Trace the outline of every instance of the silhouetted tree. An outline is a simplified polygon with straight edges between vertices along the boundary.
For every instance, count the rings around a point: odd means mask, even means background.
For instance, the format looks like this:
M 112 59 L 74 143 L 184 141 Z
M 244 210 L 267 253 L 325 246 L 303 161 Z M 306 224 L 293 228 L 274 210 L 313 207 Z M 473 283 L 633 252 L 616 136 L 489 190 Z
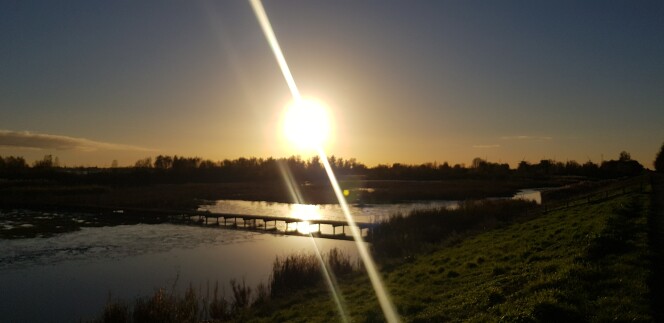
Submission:
M 155 158 L 154 164 L 154 168 L 164 170 L 172 168 L 173 162 L 173 158 L 169 156 L 166 156 L 160 155 Z
M 33 164 L 33 168 L 52 168 L 54 167 L 54 163 L 53 156 L 51 155 L 45 155 L 42 160 L 36 160 Z
M 618 160 L 612 160 L 606 161 L 601 164 L 600 169 L 604 172 L 603 176 L 607 177 L 635 176 L 639 174 L 645 169 L 641 164 L 634 160 L 631 160 L 630 154 L 624 151 L 620 153 Z
M 199 165 L 199 169 L 213 169 L 219 166 L 218 164 L 211 160 L 202 160 Z
M 589 160 L 581 166 L 583 176 L 593 177 L 597 177 L 599 173 L 599 166 L 591 161 Z
M 631 154 L 625 151 L 621 151 L 619 155 L 619 161 L 624 162 L 630 161 L 631 159 Z
M 659 152 L 658 152 L 655 160 L 653 164 L 657 172 L 664 172 L 664 144 L 662 144 L 662 145 Z
M 4 165 L 5 169 L 12 170 L 23 169 L 28 167 L 27 163 L 23 157 L 13 156 L 8 156 L 4 158 Z
M 471 167 L 477 169 L 481 167 L 482 165 L 486 163 L 486 161 L 478 157 L 475 157 L 472 162 Z
M 137 161 L 136 162 L 134 166 L 136 168 L 151 168 L 152 166 L 152 158 L 150 157 L 146 157 L 148 158 L 144 158 Z

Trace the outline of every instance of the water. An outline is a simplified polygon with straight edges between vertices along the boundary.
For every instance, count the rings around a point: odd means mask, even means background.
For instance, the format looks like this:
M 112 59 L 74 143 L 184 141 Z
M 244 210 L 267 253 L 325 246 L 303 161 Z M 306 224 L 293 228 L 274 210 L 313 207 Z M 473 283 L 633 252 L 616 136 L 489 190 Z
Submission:
M 284 217 L 290 217 L 308 220 L 316 219 L 337 220 L 345 221 L 345 217 L 341 208 L 338 204 L 296 204 L 256 201 L 228 200 L 218 200 L 214 204 L 201 206 L 199 210 L 222 213 L 257 215 L 264 215 Z M 356 222 L 374 223 L 387 218 L 391 215 L 398 214 L 407 214 L 414 209 L 443 208 L 457 207 L 458 201 L 423 201 L 419 202 L 396 204 L 379 204 L 351 205 L 350 210 Z
M 542 203 L 541 192 L 543 190 L 547 188 L 539 188 L 537 189 L 523 189 L 518 191 L 512 198 L 515 199 L 521 199 L 529 201 L 533 201 L 537 203 L 538 205 Z
M 51 321 L 68 322 L 90 319 L 101 312 L 109 294 L 131 302 L 138 297 L 150 295 L 155 288 L 162 287 L 170 290 L 177 279 L 176 289 L 181 291 L 191 283 L 197 289 L 202 288 L 204 294 L 209 282 L 211 287 L 218 281 L 224 287 L 231 278 L 246 279 L 247 285 L 254 286 L 261 281 L 266 283 L 275 257 L 300 252 L 313 252 L 313 244 L 309 237 L 283 236 L 202 227 L 165 224 L 151 225 L 140 224 L 108 227 L 90 228 L 49 238 L 33 239 L 0 240 L 0 321 L 11 322 L 32 322 Z M 318 239 L 317 243 L 324 252 L 336 246 L 356 258 L 354 242 Z
M 275 257 L 300 252 L 314 252 L 312 241 L 309 237 L 284 236 L 207 227 L 164 224 L 151 225 L 138 224 L 103 227 L 84 227 L 79 231 L 43 238 L 0 240 L 0 321 L 19 322 L 52 321 L 67 322 L 91 319 L 101 312 L 110 292 L 111 297 L 132 301 L 136 298 L 149 295 L 158 287 L 182 291 L 190 284 L 204 292 L 218 282 L 225 287 L 230 279 L 245 279 L 250 287 L 267 280 Z M 343 220 L 344 216 L 338 205 L 302 205 L 279 203 L 220 200 L 211 205 L 200 206 L 202 210 L 227 213 L 282 216 L 303 219 L 320 219 Z M 457 207 L 458 201 L 432 201 L 400 204 L 388 204 L 352 206 L 351 211 L 357 222 L 376 222 L 396 213 L 407 214 L 412 210 L 424 208 Z M 353 241 L 316 239 L 323 252 L 337 247 L 356 258 L 356 248 Z M 0 221 L 0 230 L 31 224 L 21 220 L 21 214 L 12 214 L 11 221 Z M 541 202 L 539 190 L 522 190 L 513 197 Z M 41 217 L 33 212 L 26 212 L 25 217 L 47 220 L 64 216 L 43 213 Z M 83 215 L 70 215 L 77 223 L 85 222 Z
M 318 219 L 335 220 L 346 220 L 343 212 L 338 204 L 294 204 L 259 201 L 227 200 L 217 200 L 212 204 L 200 206 L 199 210 L 217 213 L 223 213 L 253 215 L 263 215 L 283 217 L 291 217 L 306 220 Z M 392 204 L 377 204 L 351 205 L 350 210 L 356 222 L 374 223 L 386 219 L 390 216 L 396 214 L 408 215 L 411 211 L 418 209 L 445 208 L 454 208 L 459 205 L 459 201 L 440 200 L 438 201 L 420 201 L 408 203 Z M 539 189 L 524 189 L 517 192 L 512 198 L 534 201 L 541 205 L 541 195 Z

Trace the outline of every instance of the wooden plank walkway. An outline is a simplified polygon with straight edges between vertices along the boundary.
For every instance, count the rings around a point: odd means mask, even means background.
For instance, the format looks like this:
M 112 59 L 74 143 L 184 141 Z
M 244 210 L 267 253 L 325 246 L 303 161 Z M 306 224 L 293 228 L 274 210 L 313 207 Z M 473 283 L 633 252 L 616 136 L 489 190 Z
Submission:
M 287 235 L 312 236 L 320 238 L 347 240 L 353 240 L 349 224 L 345 221 L 322 219 L 313 219 L 307 220 L 291 217 L 260 215 L 221 213 L 216 213 L 200 211 L 181 214 L 179 219 L 186 222 L 207 225 L 214 225 L 226 228 Z M 368 240 L 371 234 L 371 228 L 375 225 L 372 223 L 356 222 L 355 224 L 360 230 L 364 239 Z M 302 225 L 307 225 L 309 233 L 303 232 L 299 230 Z M 327 232 L 322 231 L 327 226 Z M 283 224 L 281 227 L 277 224 Z
M 193 224 L 219 227 L 231 229 L 244 230 L 274 234 L 304 236 L 312 236 L 320 238 L 343 240 L 353 240 L 349 224 L 345 221 L 320 219 L 303 220 L 298 218 L 263 215 L 235 214 L 227 213 L 215 213 L 207 211 L 183 210 L 112 206 L 91 205 L 59 205 L 51 206 L 60 210 L 66 209 L 70 211 L 97 213 L 97 215 L 119 219 L 146 220 L 152 220 L 156 223 L 168 222 Z M 369 241 L 371 237 L 371 231 L 375 223 L 356 222 L 364 240 Z M 308 221 L 310 233 L 303 233 L 297 229 Z M 311 230 L 314 225 L 316 230 Z

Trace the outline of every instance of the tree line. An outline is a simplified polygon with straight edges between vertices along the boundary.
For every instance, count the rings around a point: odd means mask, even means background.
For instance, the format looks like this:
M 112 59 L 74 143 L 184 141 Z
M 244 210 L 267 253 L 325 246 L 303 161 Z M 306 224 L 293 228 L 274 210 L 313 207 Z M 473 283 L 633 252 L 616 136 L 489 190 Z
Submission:
M 0 177 L 11 179 L 51 179 L 60 181 L 123 184 L 202 182 L 260 181 L 281 181 L 284 175 L 282 171 L 286 170 L 299 181 L 314 181 L 327 179 L 322 163 L 317 156 L 306 159 L 296 156 L 285 158 L 241 158 L 216 161 L 194 157 L 160 155 L 137 160 L 133 167 L 113 167 L 109 168 L 87 167 L 61 167 L 57 157 L 47 155 L 29 165 L 23 157 L 11 156 L 0 156 Z M 554 176 L 576 176 L 601 179 L 637 175 L 644 171 L 644 167 L 638 161 L 632 160 L 630 154 L 622 151 L 616 160 L 603 161 L 599 164 L 588 161 L 582 164 L 575 161 L 562 162 L 546 159 L 533 164 L 522 160 L 514 170 L 507 163 L 494 163 L 481 158 L 475 158 L 470 165 L 441 163 L 426 163 L 417 165 L 397 163 L 389 165 L 385 164 L 369 167 L 353 158 L 347 159 L 333 156 L 329 156 L 329 163 L 339 177 L 355 177 L 371 180 L 420 180 L 475 179 L 544 178 Z

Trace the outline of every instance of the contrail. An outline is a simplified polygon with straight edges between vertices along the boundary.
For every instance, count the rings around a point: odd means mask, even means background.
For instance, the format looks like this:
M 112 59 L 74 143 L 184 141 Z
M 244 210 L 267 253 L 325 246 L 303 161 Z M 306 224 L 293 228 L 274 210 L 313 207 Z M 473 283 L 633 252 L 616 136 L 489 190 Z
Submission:
M 321 147 L 317 147 L 320 159 L 321 159 L 336 196 L 341 206 L 354 238 L 362 261 L 366 269 L 382 310 L 385 317 L 388 322 L 401 322 L 385 288 L 371 256 L 362 238 L 361 233 L 350 213 L 347 203 L 325 153 Z M 270 45 L 295 102 L 300 102 L 302 99 L 291 72 L 288 66 L 263 6 L 260 0 L 250 0 L 251 5 L 266 37 Z

